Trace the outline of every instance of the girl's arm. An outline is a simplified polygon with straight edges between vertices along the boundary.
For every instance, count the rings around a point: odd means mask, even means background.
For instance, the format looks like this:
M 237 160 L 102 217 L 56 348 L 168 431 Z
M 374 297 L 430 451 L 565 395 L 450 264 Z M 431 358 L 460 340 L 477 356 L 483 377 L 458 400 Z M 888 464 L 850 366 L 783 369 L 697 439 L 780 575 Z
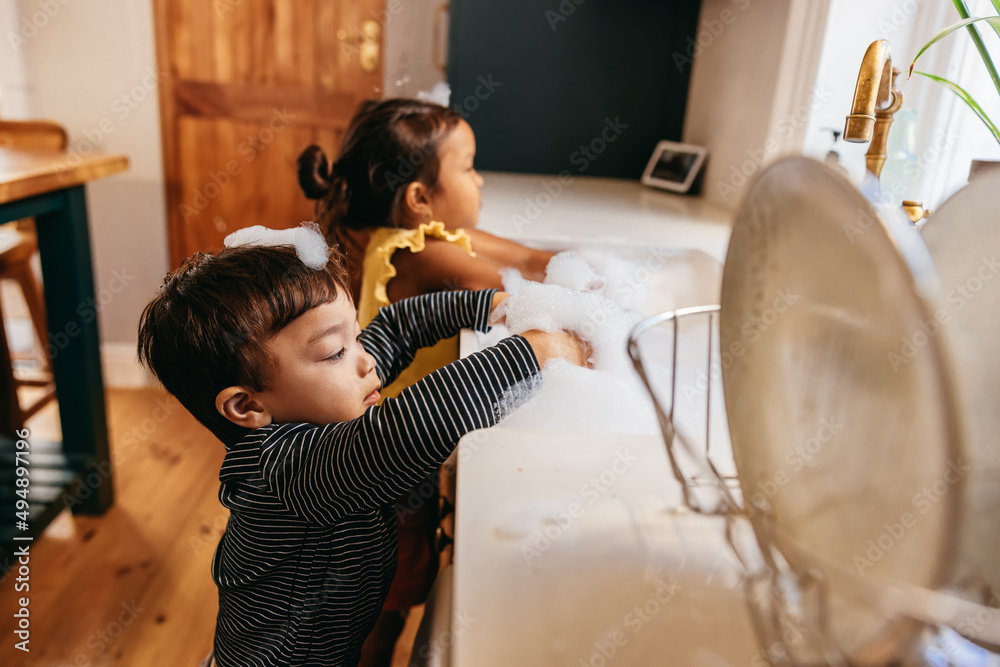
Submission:
M 472 239 L 472 245 L 477 255 L 502 266 L 507 266 L 518 269 L 525 278 L 541 282 L 545 276 L 545 270 L 549 261 L 555 253 L 548 251 L 531 248 L 510 240 L 476 229 L 467 229 L 466 231 Z
M 392 302 L 415 295 L 443 290 L 503 288 L 499 269 L 506 267 L 517 268 L 525 278 L 540 281 L 544 279 L 546 266 L 554 254 L 548 251 L 533 249 L 479 230 L 468 229 L 476 256 L 471 256 L 460 247 L 451 243 L 428 241 L 423 251 L 416 253 L 401 249 L 394 254 L 393 262 L 398 274 L 387 284 L 387 295 Z

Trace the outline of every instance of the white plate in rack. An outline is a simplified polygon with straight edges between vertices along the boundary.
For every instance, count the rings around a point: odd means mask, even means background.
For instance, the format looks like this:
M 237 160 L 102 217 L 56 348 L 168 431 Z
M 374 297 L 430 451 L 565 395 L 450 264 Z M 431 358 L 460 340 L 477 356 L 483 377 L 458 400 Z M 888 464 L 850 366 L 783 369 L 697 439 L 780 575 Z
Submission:
M 797 548 L 784 553 L 794 570 L 807 571 L 814 563 L 795 554 L 812 554 L 857 577 L 890 578 L 933 590 L 945 582 L 955 557 L 965 479 L 952 473 L 952 467 L 966 452 L 944 330 L 931 337 L 920 332 L 943 304 L 936 272 L 918 232 L 901 219 L 881 219 L 860 192 L 844 178 L 818 161 L 797 157 L 775 161 L 753 182 L 735 219 L 723 277 L 719 341 L 733 361 L 723 366 L 723 383 L 734 456 L 746 504 L 753 508 L 755 530 L 765 538 L 768 521 Z M 904 651 L 919 627 L 909 620 L 890 620 L 835 587 L 830 598 L 830 624 L 836 643 L 853 664 L 882 664 Z

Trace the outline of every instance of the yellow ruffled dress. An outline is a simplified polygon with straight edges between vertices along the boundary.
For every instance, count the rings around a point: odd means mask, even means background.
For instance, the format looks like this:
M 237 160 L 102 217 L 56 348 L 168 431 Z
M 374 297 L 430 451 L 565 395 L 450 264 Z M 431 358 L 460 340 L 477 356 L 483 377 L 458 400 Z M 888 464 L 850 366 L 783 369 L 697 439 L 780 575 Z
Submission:
M 438 560 L 434 542 L 434 535 L 438 520 L 436 506 L 437 502 L 436 497 L 427 499 L 412 513 L 397 516 L 398 554 L 397 572 L 383 607 L 383 611 L 408 609 L 425 601 L 437 571 Z M 405 249 L 415 253 L 423 251 L 428 238 L 434 238 L 457 244 L 472 256 L 471 239 L 463 230 L 448 231 L 442 222 L 433 221 L 420 225 L 417 229 L 379 228 L 372 233 L 367 246 L 362 269 L 362 282 L 358 312 L 359 322 L 363 328 L 374 318 L 379 308 L 390 304 L 386 288 L 390 280 L 398 274 L 391 261 L 396 250 Z M 382 399 L 396 396 L 405 388 L 435 370 L 459 358 L 458 336 L 454 336 L 418 352 L 410 366 L 401 373 L 396 381 L 381 390 Z M 397 501 L 406 504 L 409 495 L 405 494 Z
M 442 221 L 434 221 L 420 225 L 417 229 L 381 227 L 372 232 L 363 261 L 362 281 L 358 314 L 360 326 L 365 327 L 374 317 L 380 308 L 390 304 L 386 288 L 390 280 L 398 274 L 392 262 L 392 257 L 397 250 L 406 249 L 414 253 L 423 252 L 428 238 L 440 239 L 457 245 L 474 257 L 471 239 L 464 230 L 448 230 Z M 380 392 L 383 398 L 396 396 L 405 388 L 437 369 L 459 358 L 458 336 L 440 341 L 435 346 L 420 350 L 411 365 L 401 373 L 398 379 Z

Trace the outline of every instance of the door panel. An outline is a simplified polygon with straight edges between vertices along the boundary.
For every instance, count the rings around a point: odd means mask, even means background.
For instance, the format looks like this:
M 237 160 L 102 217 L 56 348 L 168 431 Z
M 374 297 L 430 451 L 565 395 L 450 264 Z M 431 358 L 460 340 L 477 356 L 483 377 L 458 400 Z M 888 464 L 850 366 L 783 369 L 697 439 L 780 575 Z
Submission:
M 171 267 L 196 251 L 218 249 L 227 233 L 256 223 L 275 228 L 294 226 L 313 217 L 313 203 L 305 199 L 297 184 L 294 162 L 304 147 L 315 142 L 334 155 L 348 121 L 362 100 L 381 97 L 383 0 L 154 0 L 159 67 L 162 74 L 160 96 Z

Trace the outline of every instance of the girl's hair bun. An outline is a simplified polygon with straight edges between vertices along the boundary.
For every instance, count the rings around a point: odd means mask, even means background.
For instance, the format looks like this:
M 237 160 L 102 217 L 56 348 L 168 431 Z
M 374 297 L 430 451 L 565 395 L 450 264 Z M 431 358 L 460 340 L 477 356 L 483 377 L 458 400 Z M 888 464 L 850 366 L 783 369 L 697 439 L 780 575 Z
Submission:
M 307 198 L 316 200 L 324 197 L 330 190 L 332 183 L 327 157 L 319 146 L 311 145 L 304 150 L 297 160 L 298 168 L 297 172 L 299 185 Z

